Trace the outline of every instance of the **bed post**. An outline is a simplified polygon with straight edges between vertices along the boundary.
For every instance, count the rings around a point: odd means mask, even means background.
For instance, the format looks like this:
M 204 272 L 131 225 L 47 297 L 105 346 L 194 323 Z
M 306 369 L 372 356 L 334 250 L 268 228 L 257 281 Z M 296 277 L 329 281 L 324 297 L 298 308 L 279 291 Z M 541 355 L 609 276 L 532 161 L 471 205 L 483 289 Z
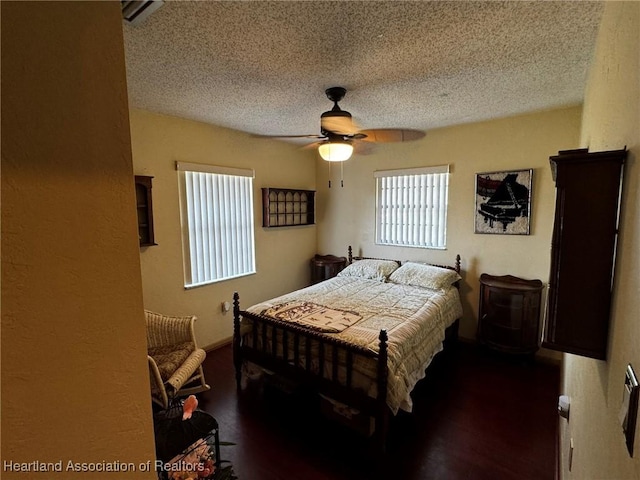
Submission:
M 353 258 L 352 247 L 350 244 L 348 247 L 348 263 L 349 265 L 353 263 Z
M 241 388 L 241 372 L 242 364 L 241 349 L 240 322 L 240 318 L 239 295 L 237 291 L 233 295 L 233 313 L 234 317 L 233 334 L 233 360 L 235 369 L 236 385 L 239 391 Z
M 459 327 L 460 319 L 456 319 L 454 323 L 447 329 L 445 331 L 445 346 L 451 344 L 455 344 L 458 339 Z M 455 270 L 459 275 L 461 271 L 461 258 L 459 254 L 457 254 L 455 260 Z M 453 284 L 458 290 L 460 290 L 460 279 Z
M 385 452 L 388 423 L 389 409 L 387 405 L 388 375 L 388 335 L 386 330 L 382 329 L 379 335 L 379 350 L 377 368 L 377 410 L 375 426 L 376 428 L 376 440 L 378 451 Z

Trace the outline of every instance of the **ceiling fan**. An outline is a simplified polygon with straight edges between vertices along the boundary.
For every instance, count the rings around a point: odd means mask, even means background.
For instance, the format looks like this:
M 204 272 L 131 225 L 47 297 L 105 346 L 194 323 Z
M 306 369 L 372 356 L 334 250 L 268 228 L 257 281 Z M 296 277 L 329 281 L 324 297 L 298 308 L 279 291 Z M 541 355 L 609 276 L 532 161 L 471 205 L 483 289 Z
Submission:
M 354 122 L 352 116 L 348 111 L 342 110 L 338 104 L 344 97 L 346 93 L 346 89 L 342 87 L 332 87 L 325 90 L 326 97 L 334 103 L 334 108 L 321 114 L 320 135 L 280 135 L 266 136 L 273 138 L 303 138 L 318 139 L 308 147 L 318 147 L 318 152 L 324 160 L 332 162 L 340 162 L 348 160 L 354 152 L 354 146 L 358 146 L 358 142 L 370 142 L 381 143 L 400 142 L 416 140 L 425 136 L 425 132 L 419 130 L 403 129 L 378 129 L 360 130 Z

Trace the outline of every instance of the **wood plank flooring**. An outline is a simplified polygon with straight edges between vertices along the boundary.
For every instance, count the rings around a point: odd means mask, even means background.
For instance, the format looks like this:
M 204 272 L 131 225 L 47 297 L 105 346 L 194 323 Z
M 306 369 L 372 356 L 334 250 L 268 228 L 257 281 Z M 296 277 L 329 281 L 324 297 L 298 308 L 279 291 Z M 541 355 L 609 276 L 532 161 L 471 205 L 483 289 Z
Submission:
M 222 458 L 231 461 L 240 480 L 399 479 L 403 480 L 432 479 L 457 480 L 537 480 L 554 479 L 559 371 L 558 366 L 518 361 L 489 352 L 475 345 L 460 342 L 436 357 L 425 379 L 421 381 L 413 392 L 414 408 L 412 413 L 402 412 L 391 420 L 386 456 L 373 455 L 366 438 L 322 416 L 314 399 L 303 394 L 287 395 L 260 382 L 249 382 L 239 396 L 236 390 L 230 345 L 208 353 L 204 368 L 207 381 L 212 387 L 211 391 L 198 395 L 201 408 L 211 413 L 219 422 L 221 440 L 237 444 L 222 447 Z

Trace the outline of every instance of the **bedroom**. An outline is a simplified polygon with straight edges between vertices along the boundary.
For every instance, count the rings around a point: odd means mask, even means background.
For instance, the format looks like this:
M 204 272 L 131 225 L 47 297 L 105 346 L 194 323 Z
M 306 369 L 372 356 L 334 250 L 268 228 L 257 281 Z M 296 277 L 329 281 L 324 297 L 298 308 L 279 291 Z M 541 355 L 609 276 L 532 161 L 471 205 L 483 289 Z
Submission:
M 33 328 L 50 332 L 61 346 L 75 345 L 77 324 L 70 325 L 65 318 L 75 318 L 79 323 L 89 312 L 94 320 L 92 329 L 82 328 L 82 339 L 89 339 L 93 349 L 83 349 L 74 360 L 83 364 L 88 358 L 101 375 L 110 376 L 111 366 L 102 365 L 101 358 L 109 358 L 115 346 L 95 346 L 113 326 L 113 318 L 127 313 L 124 307 L 141 308 L 143 295 L 146 304 L 165 310 L 182 310 L 188 304 L 201 319 L 201 324 L 211 324 L 213 328 L 200 331 L 202 345 L 213 345 L 230 337 L 230 317 L 217 313 L 220 302 L 230 299 L 232 291 L 251 291 L 246 301 L 262 299 L 297 287 L 308 280 L 308 260 L 316 253 L 346 254 L 346 245 L 361 245 L 365 254 L 377 254 L 370 239 L 372 214 L 360 207 L 372 180 L 372 172 L 385 160 L 380 153 L 364 166 L 355 159 L 345 164 L 345 187 L 328 190 L 326 165 L 316 162 L 311 154 L 303 160 L 294 146 L 269 144 L 229 130 L 134 110 L 130 113 L 132 134 L 133 164 L 128 167 L 135 173 L 154 175 L 154 204 L 158 227 L 158 247 L 149 247 L 140 257 L 143 281 L 141 287 L 122 292 L 116 282 L 97 286 L 89 283 L 81 296 L 103 306 L 98 312 L 79 301 L 80 310 L 59 309 L 59 313 L 43 312 L 36 306 L 18 305 L 18 312 L 33 318 Z M 507 273 L 544 280 L 548 275 L 548 240 L 550 235 L 553 186 L 548 165 L 548 156 L 560 150 L 589 144 L 593 150 L 627 147 L 634 153 L 637 145 L 637 111 L 630 111 L 626 117 L 615 117 L 602 128 L 600 105 L 615 91 L 618 95 L 614 105 L 631 109 L 638 103 L 637 76 L 631 80 L 612 78 L 603 80 L 594 73 L 589 85 L 585 113 L 578 107 L 522 115 L 512 118 L 438 129 L 429 132 L 419 146 L 409 144 L 397 146 L 409 166 L 420 166 L 425 155 L 436 163 L 445 162 L 453 165 L 450 198 L 456 198 L 449 211 L 450 227 L 448 250 L 438 253 L 436 261 L 450 263 L 449 254 L 459 253 L 463 256 L 465 313 L 462 329 L 462 336 L 473 339 L 477 304 L 477 278 L 481 272 Z M 183 290 L 180 256 L 163 255 L 163 249 L 180 243 L 175 217 L 170 221 L 162 217 L 173 209 L 171 202 L 177 202 L 175 175 L 168 143 L 191 161 L 205 155 L 220 158 L 232 155 L 255 161 L 256 172 L 267 186 L 278 185 L 314 189 L 327 201 L 319 206 L 317 226 L 272 232 L 257 228 L 258 287 L 247 278 L 238 280 L 229 286 L 222 284 L 207 292 L 195 290 L 184 292 L 173 305 L 164 299 L 167 291 Z M 611 447 L 611 460 L 597 461 L 599 432 L 608 432 L 614 445 L 619 432 L 610 417 L 614 417 L 616 398 L 620 395 L 619 368 L 622 363 L 638 362 L 637 331 L 637 300 L 633 294 L 637 289 L 637 239 L 630 233 L 622 245 L 618 296 L 615 304 L 610 361 L 605 363 L 573 358 L 566 359 L 568 387 L 583 409 L 583 422 L 578 415 L 572 427 L 574 440 L 582 447 L 576 454 L 576 467 L 585 472 L 599 472 L 601 467 L 624 476 L 637 469 L 637 460 L 625 459 L 624 445 Z M 473 200 L 473 177 L 477 172 L 529 167 L 535 169 L 534 179 L 532 235 L 519 237 L 473 235 L 472 230 Z M 91 247 L 82 252 L 79 243 L 70 244 L 71 251 L 62 256 L 56 255 L 45 261 L 45 280 L 69 281 L 74 289 L 81 287 L 60 271 L 56 273 L 58 262 L 79 262 L 94 266 L 81 268 L 81 277 L 89 282 L 97 271 L 112 279 L 111 266 L 95 260 L 100 255 L 115 262 L 126 283 L 136 282 L 136 254 L 125 241 L 121 246 L 128 262 L 122 262 L 120 253 L 111 249 L 99 250 L 92 246 L 94 235 L 104 235 L 119 216 L 130 222 L 132 213 L 125 208 L 127 195 L 119 180 L 111 178 L 102 182 L 120 192 L 115 200 L 110 196 L 96 206 L 106 211 L 86 233 L 73 222 L 63 222 Z M 21 375 L 34 375 L 53 394 L 72 402 L 62 392 L 70 391 L 96 402 L 94 396 L 78 385 L 88 377 L 86 369 L 79 370 L 60 359 L 53 363 L 70 372 L 67 382 L 52 381 L 56 374 L 32 358 L 23 364 L 17 363 L 17 351 L 34 348 L 46 349 L 50 346 L 41 336 L 17 334 L 6 328 L 3 314 L 3 406 L 11 411 L 19 406 L 6 397 L 19 394 L 29 398 L 30 387 L 20 382 Z M 123 391 L 116 398 L 142 395 L 142 390 L 129 389 L 137 378 L 145 378 L 145 365 L 138 365 L 130 358 L 123 360 L 111 358 L 117 371 L 127 372 L 124 377 L 132 381 L 120 386 Z M 53 172 L 48 181 L 60 180 L 51 192 L 78 187 L 85 172 L 79 159 L 68 166 L 69 181 Z M 626 192 L 623 225 L 628 233 L 637 230 L 637 188 Z M 604 48 L 614 39 L 612 32 L 627 14 L 609 6 L 605 33 L 599 44 Z M 26 224 L 24 232 L 38 231 L 56 238 L 67 239 L 54 224 L 37 215 L 39 226 Z M 606 51 L 596 60 L 600 70 L 612 65 L 629 68 L 637 54 L 637 41 L 622 66 Z M 6 414 L 2 416 L 5 438 L 20 431 L 23 438 L 34 439 L 36 433 L 33 425 L 6 424 Z M 69 291 L 47 288 L 44 297 L 36 287 L 28 293 L 54 307 L 59 306 L 53 297 L 69 298 Z M 75 205 L 73 196 L 65 205 L 50 205 L 46 212 L 50 216 L 59 208 L 72 215 L 84 216 L 92 214 Z M 6 235 L 16 218 L 9 217 L 4 207 L 3 212 L 3 255 L 25 255 L 13 252 L 11 243 L 5 244 Z M 111 434 L 104 451 L 120 451 L 123 431 L 107 427 Z M 20 298 L 20 285 L 12 282 L 3 268 L 3 286 L 10 295 Z M 121 334 L 122 345 L 134 349 L 141 330 Z M 100 417 L 110 410 L 103 406 L 98 414 L 82 410 L 99 425 L 106 427 Z M 14 206 L 3 174 L 3 198 L 7 194 L 11 211 L 22 212 L 19 205 Z M 79 437 L 70 443 L 78 455 L 86 453 L 84 442 Z M 628 184 L 637 187 L 637 168 L 631 160 Z M 65 138 L 53 124 L 46 123 L 36 126 L 46 132 L 55 131 L 57 137 Z M 63 428 L 66 422 L 75 422 L 68 414 L 48 428 Z M 112 305 L 103 294 L 124 299 L 121 306 Z M 52 445 L 47 445 L 47 454 L 53 457 L 64 454 Z M 534 261 L 521 262 L 518 257 L 524 248 Z M 267 169 L 264 162 L 277 156 L 277 168 Z M 134 417 L 144 435 L 150 434 L 144 421 Z M 34 195 L 35 209 L 50 201 Z M 42 416 L 51 417 L 59 408 L 45 407 Z M 118 200 L 119 211 L 107 215 L 112 202 Z M 20 139 L 20 134 L 2 121 L 6 131 Z M 271 271 L 282 272 L 276 282 L 271 276 L 260 273 Z M 149 164 L 153 158 L 163 163 L 163 171 Z M 53 331 L 47 327 L 52 320 L 64 327 Z M 35 51 L 28 51 L 27 57 L 42 60 Z M 28 413 L 33 414 L 36 406 L 27 401 Z M 585 418 L 602 418 L 594 425 L 589 424 Z M 118 326 L 125 328 L 130 322 L 121 321 Z M 612 405 L 607 407 L 606 399 L 610 394 Z M 60 103 L 55 106 L 63 111 L 66 104 Z M 5 146 L 3 140 L 3 168 L 5 164 Z M 137 446 L 134 450 L 141 453 L 145 448 Z M 137 365 L 133 372 L 129 372 L 129 365 Z M 9 452 L 17 447 L 9 442 Z M 631 10 L 636 17 L 632 17 L 637 23 L 637 10 Z M 108 165 L 115 161 L 104 156 Z M 594 398 L 593 406 L 584 401 Z M 115 158 L 123 158 L 123 154 L 114 153 Z M 3 84 L 8 71 L 3 69 Z M 352 212 L 365 210 L 363 216 Z M 348 101 L 342 106 L 353 109 Z M 11 312 L 11 302 L 4 305 Z M 30 21 L 46 21 L 39 17 Z M 107 109 L 107 105 L 97 105 L 101 109 Z M 8 100 L 3 95 L 3 107 Z M 579 379 L 580 385 L 570 382 Z M 407 257 L 415 253 L 403 252 Z M 104 249 L 108 242 L 99 244 Z

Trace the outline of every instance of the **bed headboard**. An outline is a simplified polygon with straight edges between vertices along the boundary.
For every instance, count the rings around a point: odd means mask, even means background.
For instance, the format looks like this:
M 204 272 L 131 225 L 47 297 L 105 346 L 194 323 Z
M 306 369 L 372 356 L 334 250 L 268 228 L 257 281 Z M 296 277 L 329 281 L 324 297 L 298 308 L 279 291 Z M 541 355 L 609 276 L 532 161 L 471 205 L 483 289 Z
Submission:
M 348 264 L 350 264 L 354 261 L 366 259 L 383 260 L 390 260 L 395 262 L 399 265 L 401 265 L 402 261 L 394 259 L 386 259 L 373 257 L 353 256 L 352 246 L 350 244 L 348 247 Z M 449 265 L 442 265 L 425 262 L 437 267 L 445 268 L 453 270 L 460 274 L 461 268 L 461 258 L 458 253 L 455 258 L 455 263 L 453 266 Z
M 369 259 L 372 260 L 381 260 L 394 261 L 400 266 L 402 262 L 399 260 L 374 257 L 353 256 L 352 247 L 350 244 L 348 247 L 348 264 L 350 264 L 354 261 Z

